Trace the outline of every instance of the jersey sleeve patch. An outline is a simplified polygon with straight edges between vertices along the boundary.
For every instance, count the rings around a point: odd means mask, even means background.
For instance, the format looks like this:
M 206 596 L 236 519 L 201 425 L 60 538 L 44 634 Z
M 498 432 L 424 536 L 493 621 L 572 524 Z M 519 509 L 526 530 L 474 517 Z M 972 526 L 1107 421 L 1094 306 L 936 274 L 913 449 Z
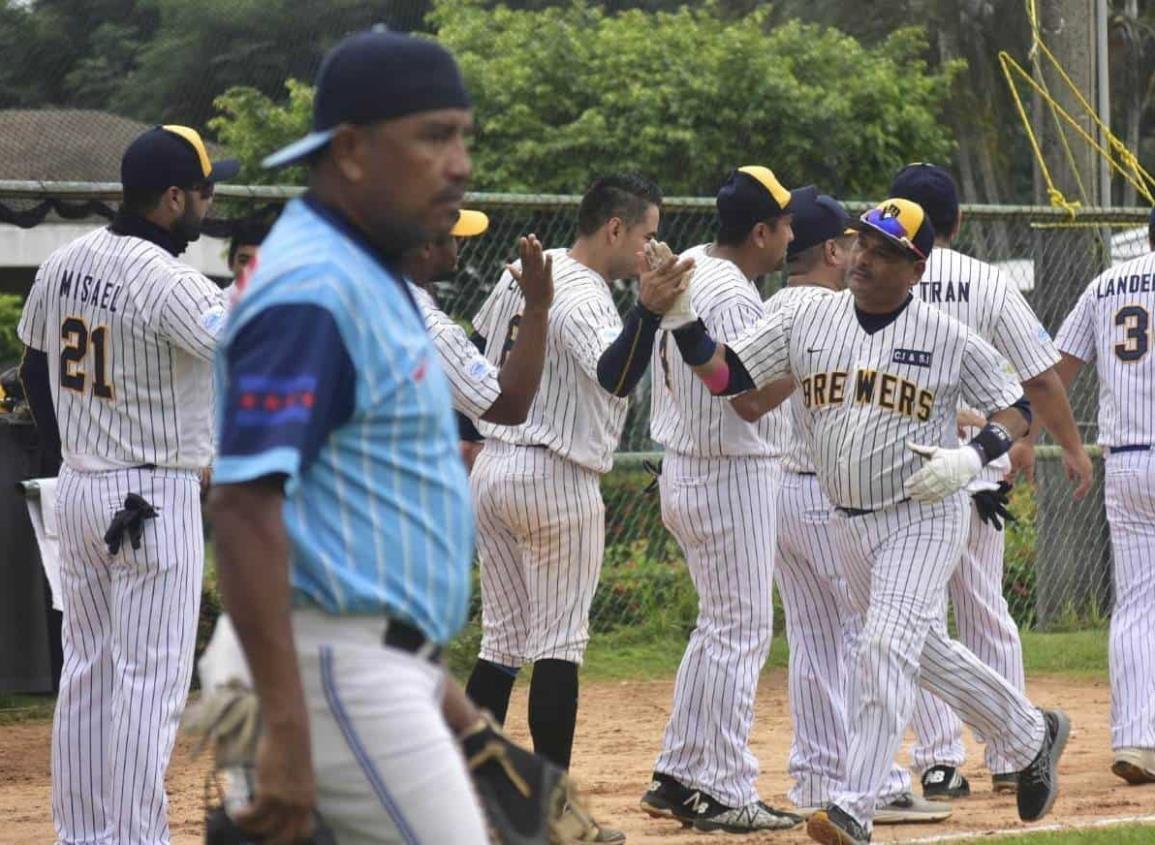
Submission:
M 294 477 L 310 467 L 330 433 L 353 416 L 357 375 L 334 317 L 326 308 L 314 305 L 295 304 L 270 307 L 242 326 L 224 352 L 226 383 L 220 417 L 218 483 L 240 483 L 274 471 Z

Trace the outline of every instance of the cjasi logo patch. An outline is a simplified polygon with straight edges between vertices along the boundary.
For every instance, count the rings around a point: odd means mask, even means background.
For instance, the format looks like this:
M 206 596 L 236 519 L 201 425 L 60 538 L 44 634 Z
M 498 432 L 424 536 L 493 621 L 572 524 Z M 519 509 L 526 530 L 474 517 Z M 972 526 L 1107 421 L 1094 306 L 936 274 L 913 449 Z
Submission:
M 932 352 L 899 348 L 894 350 L 892 360 L 895 363 L 928 368 L 932 365 Z

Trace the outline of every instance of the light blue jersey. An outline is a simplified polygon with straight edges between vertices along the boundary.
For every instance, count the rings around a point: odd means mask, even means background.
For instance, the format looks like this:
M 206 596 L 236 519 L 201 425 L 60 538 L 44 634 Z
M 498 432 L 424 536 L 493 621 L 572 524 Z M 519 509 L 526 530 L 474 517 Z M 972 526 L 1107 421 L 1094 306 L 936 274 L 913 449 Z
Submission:
M 287 475 L 284 519 L 292 545 L 291 578 L 296 602 L 337 614 L 380 614 L 411 621 L 435 642 L 445 643 L 464 623 L 468 600 L 473 527 L 466 474 L 459 453 L 449 387 L 418 310 L 404 282 L 347 221 L 311 197 L 291 202 L 261 248 L 259 268 L 230 316 L 216 355 L 220 400 L 214 484 L 241 483 L 272 474 Z

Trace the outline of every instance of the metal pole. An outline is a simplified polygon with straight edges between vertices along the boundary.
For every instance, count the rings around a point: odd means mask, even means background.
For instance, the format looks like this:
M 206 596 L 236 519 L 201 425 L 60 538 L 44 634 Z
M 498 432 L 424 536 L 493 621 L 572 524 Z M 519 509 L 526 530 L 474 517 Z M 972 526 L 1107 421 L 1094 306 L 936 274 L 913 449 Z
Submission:
M 1108 31 L 1109 26 L 1108 7 L 1108 0 L 1096 0 L 1096 46 L 1097 108 L 1100 119 L 1109 129 L 1111 125 Z M 1107 157 L 1099 156 L 1099 175 L 1100 189 L 1097 204 L 1108 207 L 1112 205 L 1111 182 L 1111 169 Z M 1104 148 L 1108 148 L 1105 134 L 1101 129 L 1099 141 Z

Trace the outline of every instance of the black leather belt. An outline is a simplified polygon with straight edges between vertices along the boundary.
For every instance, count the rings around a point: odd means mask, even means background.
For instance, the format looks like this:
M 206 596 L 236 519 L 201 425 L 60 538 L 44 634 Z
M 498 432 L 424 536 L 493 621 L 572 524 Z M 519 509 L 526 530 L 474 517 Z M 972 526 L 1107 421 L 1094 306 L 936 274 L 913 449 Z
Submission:
M 1130 445 L 1127 445 L 1115 447 L 1108 447 L 1110 454 L 1133 452 L 1144 452 L 1152 450 L 1152 446 L 1148 444 L 1134 444 Z
M 395 648 L 436 663 L 440 660 L 442 648 L 430 640 L 417 628 L 411 624 L 400 620 L 388 619 L 386 629 L 383 636 L 383 644 L 388 647 Z
M 864 509 L 835 506 L 835 510 L 849 517 L 855 517 L 870 514 L 883 509 Z M 909 496 L 895 503 L 891 506 L 902 504 L 910 501 Z

